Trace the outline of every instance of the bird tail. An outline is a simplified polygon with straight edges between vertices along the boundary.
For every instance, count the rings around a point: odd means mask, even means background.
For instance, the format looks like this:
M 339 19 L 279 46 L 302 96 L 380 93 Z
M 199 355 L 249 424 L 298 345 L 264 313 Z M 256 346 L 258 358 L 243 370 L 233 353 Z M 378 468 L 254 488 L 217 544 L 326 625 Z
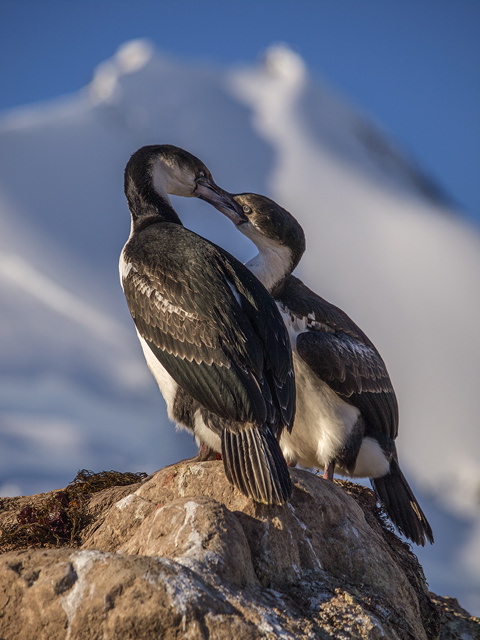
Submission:
M 225 429 L 222 434 L 222 456 L 227 479 L 245 495 L 260 503 L 282 505 L 286 503 L 292 494 L 292 484 L 287 466 L 276 437 L 267 426 L 263 426 L 234 432 Z
M 406 537 L 418 545 L 424 546 L 427 539 L 432 545 L 434 541 L 431 527 L 412 491 L 396 460 L 392 458 L 389 473 L 383 477 L 371 479 L 373 487 L 388 515 L 399 531 Z

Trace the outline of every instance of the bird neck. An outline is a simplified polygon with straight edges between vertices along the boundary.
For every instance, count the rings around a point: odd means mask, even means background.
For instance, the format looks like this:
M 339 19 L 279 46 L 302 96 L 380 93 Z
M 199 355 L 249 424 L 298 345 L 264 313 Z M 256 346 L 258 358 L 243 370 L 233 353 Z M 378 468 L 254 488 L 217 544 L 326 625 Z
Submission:
M 270 246 L 259 247 L 259 253 L 245 264 L 252 273 L 256 276 L 270 293 L 281 284 L 290 274 L 294 267 L 292 260 L 292 252 L 287 246 Z
M 131 177 L 126 177 L 125 184 L 125 192 L 132 219 L 132 228 L 146 225 L 144 224 L 162 221 L 175 223 L 182 225 L 181 221 L 174 209 L 166 192 L 161 192 L 154 187 L 150 177 L 142 182 L 135 180 Z

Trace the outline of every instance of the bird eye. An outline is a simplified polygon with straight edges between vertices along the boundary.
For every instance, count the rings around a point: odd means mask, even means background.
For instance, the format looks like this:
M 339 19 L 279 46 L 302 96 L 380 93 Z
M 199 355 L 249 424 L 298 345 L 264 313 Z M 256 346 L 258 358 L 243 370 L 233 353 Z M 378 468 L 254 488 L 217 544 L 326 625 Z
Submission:
M 198 176 L 196 177 L 202 178 L 206 177 L 206 175 L 205 171 L 202 170 L 198 172 Z
M 250 214 L 252 211 L 252 209 L 247 205 L 243 205 L 242 209 L 245 214 Z

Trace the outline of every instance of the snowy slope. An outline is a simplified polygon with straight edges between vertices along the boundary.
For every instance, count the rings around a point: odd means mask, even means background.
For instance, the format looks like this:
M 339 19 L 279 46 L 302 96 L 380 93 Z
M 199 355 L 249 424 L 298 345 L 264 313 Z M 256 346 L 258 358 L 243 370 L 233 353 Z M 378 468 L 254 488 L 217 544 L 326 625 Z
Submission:
M 399 396 L 401 412 L 399 451 L 403 466 L 433 524 L 438 542 L 432 549 L 420 551 L 432 589 L 459 596 L 467 607 L 480 597 L 480 525 L 480 460 L 477 422 L 480 345 L 477 334 L 480 305 L 480 239 L 477 232 L 462 222 L 438 189 L 370 123 L 327 88 L 310 78 L 300 58 L 282 46 L 270 49 L 262 63 L 253 68 L 219 69 L 178 62 L 153 51 L 148 43 L 138 41 L 125 45 L 115 56 L 98 67 L 90 84 L 77 94 L 51 103 L 6 113 L 0 121 L 0 292 L 2 299 L 0 394 L 1 485 L 4 493 L 42 491 L 70 481 L 79 467 L 152 470 L 195 451 L 188 435 L 175 433 L 143 360 L 118 282 L 117 258 L 129 231 L 129 217 L 122 190 L 122 172 L 129 155 L 142 144 L 170 143 L 185 147 L 204 160 L 221 186 L 233 191 L 252 191 L 268 194 L 294 213 L 307 231 L 307 252 L 298 270 L 301 277 L 320 294 L 343 307 L 374 340 L 386 361 Z M 174 200 L 185 224 L 220 244 L 245 261 L 254 249 L 224 218 L 201 201 Z

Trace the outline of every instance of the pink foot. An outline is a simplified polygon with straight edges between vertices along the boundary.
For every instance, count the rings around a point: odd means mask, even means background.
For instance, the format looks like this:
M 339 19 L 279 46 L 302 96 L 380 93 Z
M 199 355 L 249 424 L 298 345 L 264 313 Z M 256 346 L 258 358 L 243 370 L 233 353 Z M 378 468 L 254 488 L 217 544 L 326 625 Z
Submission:
M 325 469 L 323 475 L 324 479 L 332 481 L 334 476 L 335 461 L 331 461 Z

